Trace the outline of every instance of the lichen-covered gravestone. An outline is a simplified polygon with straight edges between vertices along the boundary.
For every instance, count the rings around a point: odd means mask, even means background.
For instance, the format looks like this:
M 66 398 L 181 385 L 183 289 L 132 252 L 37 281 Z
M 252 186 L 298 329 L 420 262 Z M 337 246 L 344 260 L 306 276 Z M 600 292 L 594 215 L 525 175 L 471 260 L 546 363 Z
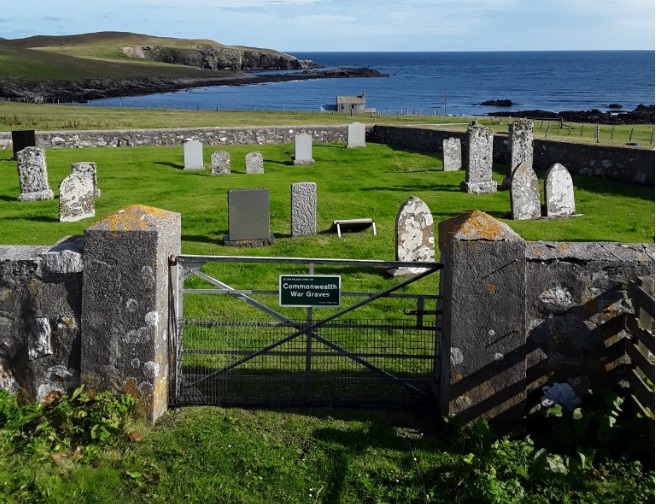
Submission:
M 396 220 L 396 233 L 395 240 L 397 261 L 406 261 L 435 262 L 434 222 L 432 213 L 424 201 L 415 196 L 411 196 L 400 208 Z M 392 275 L 397 276 L 422 272 L 425 268 L 400 268 L 389 271 Z
M 63 179 L 59 187 L 59 218 L 60 222 L 73 222 L 96 216 L 94 202 L 95 194 L 93 180 L 88 174 L 78 173 L 72 173 Z
M 246 174 L 263 174 L 264 172 L 263 155 L 259 152 L 249 152 L 245 157 L 245 168 Z
M 302 166 L 307 165 L 314 165 L 314 160 L 312 156 L 312 135 L 305 133 L 295 135 L 295 152 L 293 164 Z
M 468 193 L 480 194 L 493 193 L 497 191 L 497 183 L 492 179 L 493 157 L 493 133 L 491 129 L 477 124 L 473 124 L 467 128 L 467 150 L 466 180 L 461 183 L 461 190 Z
M 508 149 L 509 165 L 507 175 L 502 184 L 502 188 L 509 188 L 513 172 L 520 164 L 525 163 L 532 168 L 534 160 L 534 156 L 533 141 L 534 137 L 533 132 L 533 122 L 527 119 L 519 118 L 509 125 L 508 144 Z
M 347 148 L 355 148 L 366 147 L 365 136 L 365 126 L 363 123 L 355 122 L 348 125 L 347 132 L 348 137 L 347 142 Z
M 462 167 L 462 155 L 461 142 L 459 138 L 452 137 L 443 140 L 443 167 L 444 171 L 459 171 Z
M 18 197 L 18 201 L 28 201 L 49 200 L 54 199 L 54 192 L 49 188 L 47 167 L 44 150 L 38 147 L 27 147 L 17 153 L 17 167 L 19 178 L 21 193 Z
M 561 163 L 556 163 L 551 166 L 546 175 L 544 188 L 546 217 L 564 216 L 569 216 L 575 213 L 575 209 L 574 188 L 572 178 L 567 169 Z
M 183 142 L 184 162 L 184 170 L 204 170 L 203 153 L 203 145 L 200 141 L 193 139 L 188 139 Z
M 512 217 L 516 220 L 524 220 L 537 219 L 541 217 L 541 213 L 539 189 L 539 184 L 537 176 L 531 166 L 526 163 L 521 163 L 514 171 L 512 176 L 510 189 Z
M 293 237 L 309 235 L 311 236 L 316 234 L 316 183 L 310 182 L 295 183 L 291 187 L 291 233 Z
M 211 153 L 211 175 L 229 175 L 231 172 L 231 161 L 230 154 L 226 151 L 221 150 Z
M 97 164 L 94 162 L 77 162 L 72 164 L 72 173 L 78 173 L 87 175 L 92 178 L 94 189 L 95 196 L 98 197 L 102 194 L 98 187 L 97 178 Z

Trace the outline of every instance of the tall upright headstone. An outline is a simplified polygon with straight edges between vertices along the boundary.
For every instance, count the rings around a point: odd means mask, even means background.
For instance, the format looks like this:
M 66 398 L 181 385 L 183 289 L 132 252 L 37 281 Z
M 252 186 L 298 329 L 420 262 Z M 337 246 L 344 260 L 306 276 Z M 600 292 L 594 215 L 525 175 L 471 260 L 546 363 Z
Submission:
M 293 164 L 302 166 L 315 164 L 312 155 L 312 136 L 307 133 L 302 133 L 295 136 L 295 152 Z
M 461 142 L 459 138 L 450 137 L 443 140 L 443 167 L 444 171 L 459 171 L 462 167 L 462 155 Z
M 544 189 L 545 212 L 547 217 L 569 216 L 575 213 L 575 204 L 573 180 L 568 170 L 561 163 L 554 163 L 547 172 L 545 180 Z
M 541 217 L 539 186 L 538 178 L 531 166 L 527 163 L 521 163 L 514 171 L 512 176 L 510 189 L 512 217 L 516 220 L 524 220 L 537 219 Z
M 97 198 L 102 194 L 98 187 L 97 178 L 97 164 L 94 162 L 77 162 L 72 164 L 71 168 L 73 173 L 78 173 L 89 176 L 92 180 L 94 188 L 94 193 Z
M 508 145 L 508 153 L 509 165 L 507 175 L 502 184 L 503 188 L 508 189 L 512 176 L 513 171 L 522 163 L 527 163 L 532 169 L 534 160 L 534 154 L 533 141 L 534 137 L 533 132 L 534 126 L 531 120 L 520 118 L 509 124 Z
M 366 147 L 365 134 L 365 126 L 363 123 L 355 122 L 348 125 L 347 132 L 347 148 L 355 148 Z
M 492 179 L 493 157 L 493 133 L 491 129 L 477 124 L 473 124 L 467 128 L 466 171 L 466 180 L 461 183 L 461 190 L 468 193 L 481 194 L 497 192 L 497 183 Z
M 264 246 L 274 243 L 275 239 L 270 231 L 269 189 L 235 189 L 228 191 L 228 234 L 224 239 L 224 244 L 232 246 Z
M 317 227 L 316 218 L 317 196 L 317 187 L 315 182 L 302 182 L 291 185 L 291 233 L 292 237 L 310 235 L 315 235 Z
M 211 153 L 211 175 L 229 175 L 231 172 L 231 159 L 230 155 L 227 151 L 219 150 Z
M 60 222 L 73 222 L 88 218 L 95 216 L 95 194 L 93 180 L 89 175 L 82 173 L 72 173 L 63 179 L 59 186 L 59 218 Z
M 38 147 L 27 147 L 17 153 L 17 167 L 21 193 L 18 197 L 18 201 L 26 201 L 49 200 L 54 199 L 54 194 L 49 186 L 46 160 L 44 150 Z
M 397 261 L 407 261 L 434 262 L 435 258 L 434 222 L 432 214 L 426 203 L 416 196 L 411 196 L 400 208 L 397 214 L 395 240 Z M 395 276 L 417 273 L 423 271 L 423 268 L 400 268 L 389 272 Z
M 199 141 L 195 139 L 188 139 L 183 142 L 184 164 L 184 170 L 204 170 L 203 151 L 203 144 Z
M 264 173 L 264 168 L 263 157 L 260 152 L 249 152 L 245 157 L 245 168 L 246 174 L 260 174 Z

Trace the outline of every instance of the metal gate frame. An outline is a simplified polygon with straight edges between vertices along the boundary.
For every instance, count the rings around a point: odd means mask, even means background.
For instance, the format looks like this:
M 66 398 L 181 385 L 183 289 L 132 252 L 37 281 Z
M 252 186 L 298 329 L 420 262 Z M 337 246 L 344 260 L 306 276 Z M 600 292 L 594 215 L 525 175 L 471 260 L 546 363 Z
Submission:
M 442 269 L 445 265 L 435 262 L 423 262 L 314 258 L 182 255 L 169 258 L 169 357 L 170 381 L 169 402 L 172 407 L 185 404 L 182 392 L 183 386 L 191 387 L 220 373 L 226 372 L 295 338 L 306 335 L 309 353 L 310 340 L 314 339 L 334 350 L 337 354 L 348 358 L 390 381 L 395 383 L 431 403 L 436 403 L 439 388 L 440 328 L 438 321 L 441 313 L 440 294 L 403 294 L 396 291 Z M 298 264 L 308 265 L 308 274 L 313 275 L 315 265 L 370 267 L 386 269 L 411 268 L 417 272 L 395 285 L 379 292 L 342 292 L 343 297 L 363 297 L 366 298 L 321 320 L 313 320 L 313 308 L 307 307 L 306 323 L 302 324 L 252 298 L 252 295 L 263 294 L 276 295 L 279 290 L 239 290 L 201 271 L 200 267 L 210 262 L 233 263 Z M 430 393 L 423 390 L 354 354 L 322 336 L 317 330 L 334 320 L 382 297 L 415 298 L 417 302 L 417 310 L 404 310 L 404 314 L 416 316 L 416 329 L 434 330 L 433 387 Z M 243 301 L 295 329 L 293 333 L 275 342 L 248 354 L 190 384 L 183 384 L 182 364 L 183 346 L 183 313 L 185 293 L 194 294 L 220 294 L 233 296 Z M 184 289 L 184 280 L 194 275 L 217 287 L 212 289 Z M 423 309 L 425 299 L 436 300 L 436 309 L 431 311 Z M 434 326 L 424 325 L 424 315 L 435 316 Z

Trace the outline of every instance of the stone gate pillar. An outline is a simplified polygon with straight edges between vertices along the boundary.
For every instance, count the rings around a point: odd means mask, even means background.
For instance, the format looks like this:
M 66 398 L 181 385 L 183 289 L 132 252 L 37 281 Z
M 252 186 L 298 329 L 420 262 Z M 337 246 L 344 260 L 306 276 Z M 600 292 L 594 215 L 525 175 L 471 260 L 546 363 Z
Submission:
M 154 422 L 167 409 L 168 393 L 168 256 L 180 254 L 181 228 L 180 214 L 135 204 L 103 219 L 84 231 L 84 260 L 81 329 L 81 379 L 90 392 L 110 391 L 117 394 L 129 393 L 140 400 L 150 420 Z
M 479 211 L 474 211 L 439 223 L 439 241 L 444 267 L 441 275 L 443 303 L 441 371 L 440 382 L 440 407 L 443 415 L 457 414 L 467 421 L 480 417 L 505 421 L 523 416 L 525 412 L 526 387 L 525 270 L 525 242 L 510 227 Z

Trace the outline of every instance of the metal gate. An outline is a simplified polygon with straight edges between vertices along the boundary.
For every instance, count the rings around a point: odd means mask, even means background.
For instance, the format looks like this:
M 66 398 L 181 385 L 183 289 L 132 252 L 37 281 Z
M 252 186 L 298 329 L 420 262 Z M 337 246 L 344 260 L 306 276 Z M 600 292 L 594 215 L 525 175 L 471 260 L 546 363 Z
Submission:
M 390 407 L 435 406 L 437 397 L 440 355 L 440 299 L 436 272 L 444 266 L 440 263 L 304 258 L 180 255 L 170 260 L 169 331 L 170 405 L 308 406 L 337 405 Z M 300 309 L 277 306 L 270 299 L 281 296 L 281 282 L 275 289 L 251 287 L 260 277 L 257 268 L 270 269 L 274 267 L 315 275 L 315 266 L 323 271 L 339 272 L 348 279 L 347 285 L 357 285 L 358 275 L 375 275 L 381 288 L 375 292 L 340 290 L 340 298 L 355 302 L 345 306 L 333 307 L 326 311 L 313 305 Z M 390 277 L 385 271 L 407 267 L 413 273 L 403 277 Z M 408 292 L 422 288 L 419 281 L 431 275 L 430 293 Z M 191 299 L 197 300 L 195 317 L 184 317 Z M 250 288 L 237 288 L 234 280 L 248 278 Z M 212 267 L 221 267 L 233 280 L 226 280 L 221 272 L 212 272 Z M 328 312 L 328 316 L 317 318 L 317 314 Z M 386 304 L 380 307 L 373 306 L 383 300 Z M 210 273 L 200 270 L 205 264 Z M 371 313 L 357 317 L 362 311 Z

